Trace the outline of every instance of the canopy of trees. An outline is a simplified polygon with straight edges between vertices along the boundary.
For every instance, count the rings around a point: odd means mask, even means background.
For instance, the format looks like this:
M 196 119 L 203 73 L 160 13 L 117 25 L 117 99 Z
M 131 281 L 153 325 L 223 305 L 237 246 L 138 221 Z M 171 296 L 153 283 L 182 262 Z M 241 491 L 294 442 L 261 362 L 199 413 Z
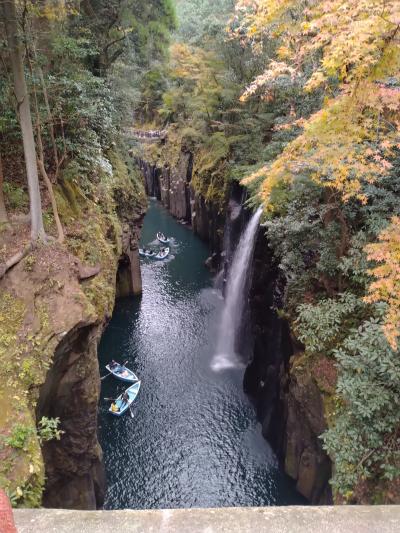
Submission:
M 43 224 L 42 203 L 38 177 L 38 170 L 47 190 L 44 196 L 50 199 L 59 241 L 65 239 L 58 211 L 54 187 L 68 188 L 68 182 L 78 180 L 80 188 L 97 166 L 104 166 L 104 152 L 115 139 L 122 125 L 130 123 L 135 109 L 139 103 L 141 82 L 149 72 L 160 70 L 168 54 L 169 33 L 175 26 L 175 14 L 173 4 L 168 0 L 156 0 L 143 3 L 133 0 L 103 1 L 91 0 L 82 2 L 6 0 L 1 5 L 0 30 L 2 68 L 1 72 L 0 121 L 1 190 L 6 189 L 6 197 L 0 196 L 1 221 L 7 221 L 6 204 L 12 209 L 25 207 L 25 171 L 28 179 L 32 245 L 38 240 L 46 241 Z M 22 251 L 6 261 L 3 272 L 21 258 L 26 252 Z M 21 164 L 25 158 L 25 169 Z

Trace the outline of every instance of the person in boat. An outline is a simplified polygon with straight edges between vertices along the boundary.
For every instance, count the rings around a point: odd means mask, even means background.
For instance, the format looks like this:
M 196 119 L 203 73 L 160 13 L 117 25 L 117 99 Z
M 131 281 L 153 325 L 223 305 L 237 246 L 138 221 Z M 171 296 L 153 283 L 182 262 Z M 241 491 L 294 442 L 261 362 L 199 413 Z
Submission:
M 113 412 L 117 412 L 119 411 L 119 407 L 117 406 L 115 402 L 112 402 L 111 407 L 111 411 Z
M 129 400 L 129 394 L 125 391 L 124 391 L 121 396 L 122 402 L 124 402 L 120 405 L 122 406 L 124 404 L 128 404 Z
M 112 370 L 117 370 L 120 365 L 114 360 L 112 360 L 109 365 L 109 368 Z

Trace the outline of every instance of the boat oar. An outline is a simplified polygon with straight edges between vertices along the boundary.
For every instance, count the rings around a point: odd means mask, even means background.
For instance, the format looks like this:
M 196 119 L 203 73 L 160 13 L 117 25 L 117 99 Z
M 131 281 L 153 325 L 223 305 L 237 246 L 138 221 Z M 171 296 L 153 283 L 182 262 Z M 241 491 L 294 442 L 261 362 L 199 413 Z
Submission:
M 133 420 L 134 416 L 132 408 L 132 404 L 131 403 L 129 407 L 131 417 Z
M 113 399 L 115 398 L 106 398 L 105 396 L 104 400 L 107 401 L 113 401 L 113 402 L 117 400 L 119 398 Z

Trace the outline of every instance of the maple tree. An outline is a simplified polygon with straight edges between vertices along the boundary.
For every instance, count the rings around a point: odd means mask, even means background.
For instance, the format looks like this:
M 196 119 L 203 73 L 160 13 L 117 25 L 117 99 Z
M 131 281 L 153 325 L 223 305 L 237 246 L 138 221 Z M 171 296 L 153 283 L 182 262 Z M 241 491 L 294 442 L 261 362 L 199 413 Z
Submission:
M 242 0 L 237 3 L 236 25 L 232 26 L 232 33 L 245 33 L 251 44 L 262 46 L 260 37 L 265 36 L 278 40 L 274 56 L 269 58 L 267 69 L 243 92 L 242 101 L 257 95 L 273 99 L 275 82 L 284 76 L 287 84 L 297 84 L 300 90 L 311 92 L 323 89 L 325 97 L 320 109 L 308 117 L 298 117 L 296 110 L 292 110 L 292 123 L 303 127 L 303 131 L 287 145 L 280 156 L 247 177 L 243 184 L 248 184 L 260 177 L 264 178 L 260 193 L 268 211 L 274 212 L 274 205 L 269 201 L 273 189 L 283 183 L 289 185 L 297 176 L 306 174 L 317 183 L 338 193 L 343 202 L 355 198 L 365 204 L 368 200 L 363 184 L 376 182 L 390 171 L 400 143 L 400 89 L 394 81 L 400 66 L 400 6 L 398 2 L 378 0 L 369 1 L 341 0 L 318 2 L 260 0 L 252 1 Z
M 278 151 L 259 163 L 241 182 L 252 191 L 255 202 L 264 202 L 268 237 L 287 279 L 286 306 L 296 321 L 299 315 L 304 322 L 303 339 L 307 353 L 313 353 L 320 325 L 311 319 L 313 315 L 328 323 L 335 308 L 344 316 L 350 311 L 342 295 L 349 294 L 358 304 L 347 318 L 340 318 L 336 325 L 341 334 L 333 341 L 325 331 L 317 352 L 335 357 L 340 370 L 337 393 L 343 404 L 323 440 L 336 465 L 333 486 L 348 499 L 352 498 L 354 488 L 365 479 L 392 479 L 396 468 L 396 452 L 392 445 L 400 422 L 396 413 L 386 407 L 395 400 L 390 383 L 396 383 L 400 372 L 397 361 L 400 314 L 398 179 L 400 138 L 400 5 L 398 1 L 372 0 L 282 0 L 239 0 L 229 26 L 230 37 L 251 48 L 254 54 L 264 58 L 265 67 L 242 92 L 241 102 L 264 101 L 276 106 L 286 103 L 286 109 L 273 126 L 272 141 L 281 140 Z M 306 291 L 313 293 L 314 303 L 300 308 Z M 384 410 L 373 392 L 379 389 L 387 404 Z M 381 375 L 385 368 L 390 370 L 386 388 Z M 327 307 L 318 302 L 327 295 L 330 299 Z M 301 101 L 310 98 L 311 105 L 305 108 Z M 365 406 L 359 408 L 360 398 L 364 398 Z M 358 330 L 350 329 L 349 324 L 357 324 Z

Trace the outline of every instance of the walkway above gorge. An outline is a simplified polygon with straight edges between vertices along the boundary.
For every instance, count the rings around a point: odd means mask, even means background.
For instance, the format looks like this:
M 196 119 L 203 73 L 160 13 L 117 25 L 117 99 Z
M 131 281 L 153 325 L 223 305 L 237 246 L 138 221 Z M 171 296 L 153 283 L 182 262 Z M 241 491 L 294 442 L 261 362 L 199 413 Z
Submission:
M 167 139 L 168 133 L 168 129 L 160 130 L 142 130 L 136 129 L 132 127 L 127 127 L 129 128 L 125 128 L 125 135 L 130 138 L 135 139 L 142 141 L 149 142 L 156 141 L 162 141 Z
M 115 533 L 115 531 L 133 533 L 251 533 L 255 532 L 282 533 L 390 533 L 400 531 L 400 506 L 311 506 L 303 507 L 299 506 L 251 508 L 186 509 L 137 511 L 133 510 L 111 511 L 74 511 L 45 509 L 33 510 L 15 510 L 15 520 L 19 533 L 53 532 L 62 533 Z

